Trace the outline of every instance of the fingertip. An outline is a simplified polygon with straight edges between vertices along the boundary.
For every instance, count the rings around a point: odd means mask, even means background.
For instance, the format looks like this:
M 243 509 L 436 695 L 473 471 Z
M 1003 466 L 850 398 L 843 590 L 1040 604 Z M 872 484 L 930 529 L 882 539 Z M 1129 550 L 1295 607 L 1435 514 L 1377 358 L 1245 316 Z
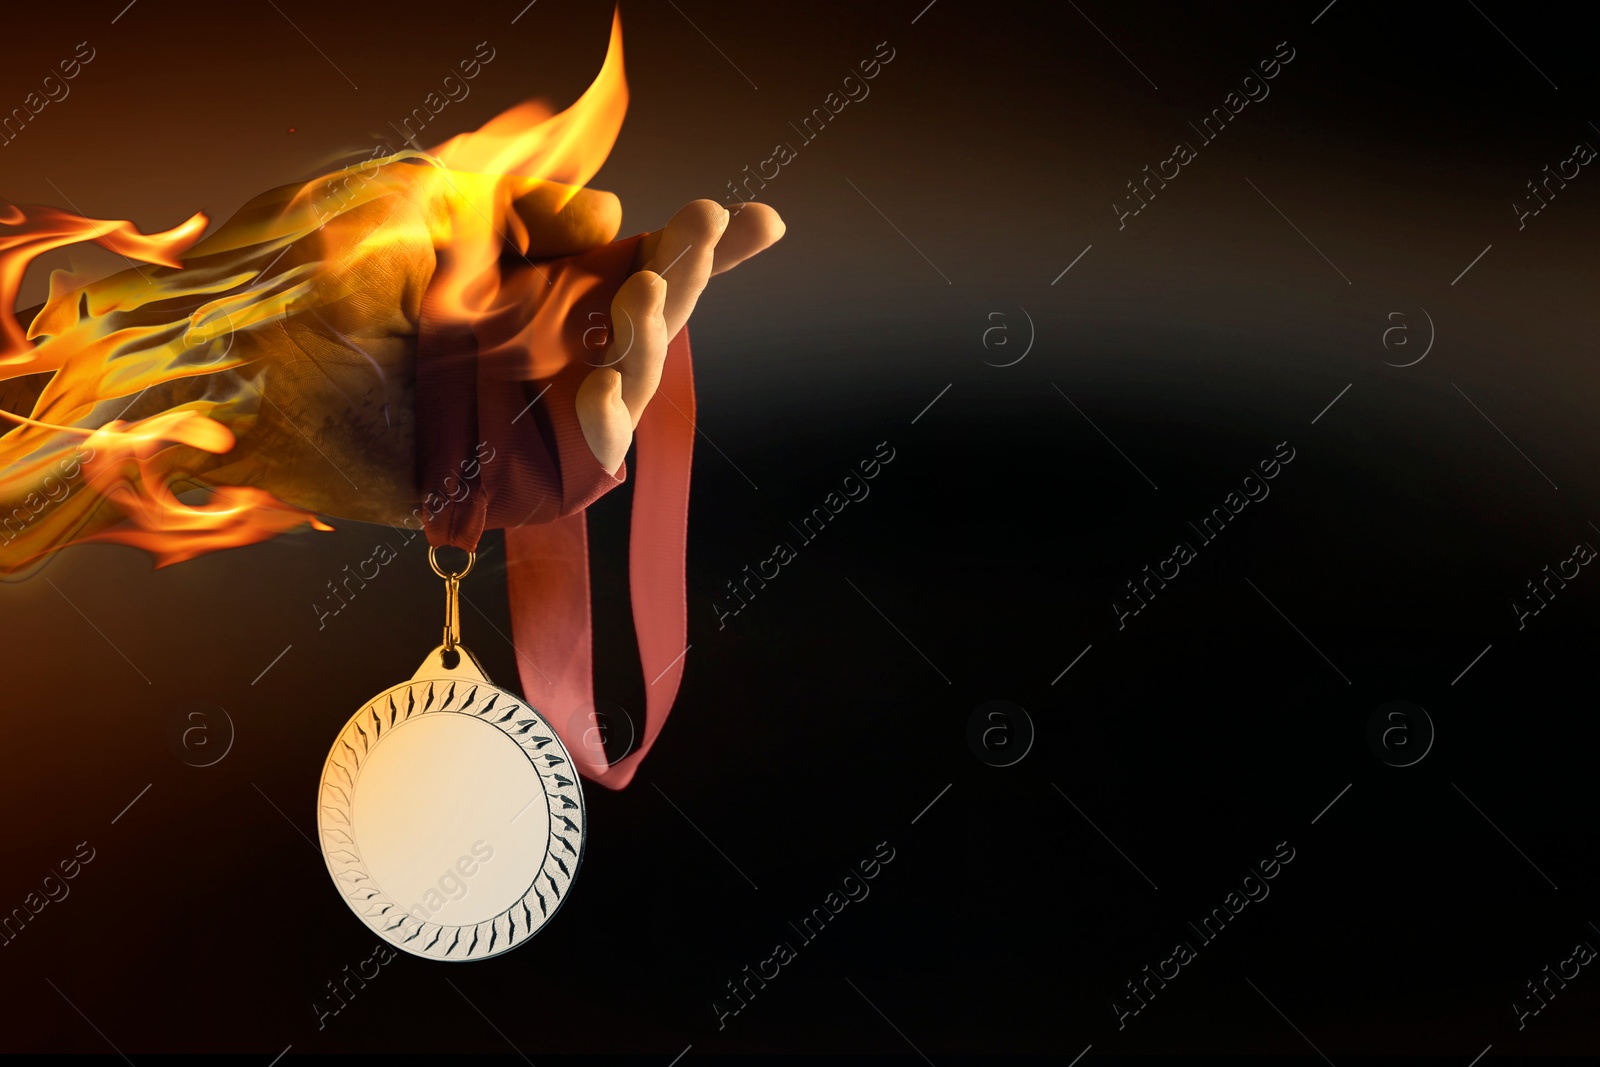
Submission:
M 664 296 L 667 290 L 667 284 L 665 278 L 654 270 L 645 269 L 636 272 L 631 278 L 636 279 L 635 284 L 644 289 L 652 297 Z
M 629 276 L 619 290 L 614 305 L 614 309 L 637 314 L 640 318 L 655 322 L 663 320 L 669 292 L 669 285 L 666 279 L 653 270 L 640 270 Z
M 580 424 L 598 433 L 607 426 L 609 417 L 618 410 L 627 411 L 622 395 L 623 381 L 619 371 L 609 365 L 592 369 L 580 384 L 574 399 L 574 406 L 579 416 Z
M 527 229 L 529 237 L 529 255 L 554 256 L 575 254 L 613 241 L 621 227 L 622 209 L 620 198 L 608 191 L 582 187 L 578 188 L 555 182 L 518 182 L 512 207 Z
M 623 381 L 621 373 L 613 367 L 600 367 L 591 372 L 584 384 L 591 387 L 596 398 L 608 401 L 620 398 Z
M 731 214 L 724 206 L 711 199 L 698 199 L 685 204 L 674 217 L 673 222 L 693 225 L 695 229 L 709 230 L 719 235 L 731 219 Z
M 620 198 L 610 191 L 586 188 L 581 190 L 567 206 L 570 211 L 582 203 L 580 210 L 587 214 L 587 229 L 592 233 L 606 235 L 603 244 L 613 240 L 621 227 L 623 210 Z
M 751 213 L 749 219 L 741 224 L 750 227 L 759 233 L 769 244 L 775 242 L 785 234 L 786 226 L 778 212 L 768 204 L 757 202 L 749 202 L 738 206 Z
M 631 419 L 622 395 L 622 375 L 613 368 L 603 367 L 592 370 L 581 383 L 574 399 L 574 405 L 581 431 L 593 455 L 606 471 L 614 475 L 624 459 L 631 440 Z
M 785 235 L 786 227 L 778 213 L 768 205 L 756 201 L 733 205 L 736 210 L 736 221 L 717 243 L 714 274 L 729 270 L 773 245 Z

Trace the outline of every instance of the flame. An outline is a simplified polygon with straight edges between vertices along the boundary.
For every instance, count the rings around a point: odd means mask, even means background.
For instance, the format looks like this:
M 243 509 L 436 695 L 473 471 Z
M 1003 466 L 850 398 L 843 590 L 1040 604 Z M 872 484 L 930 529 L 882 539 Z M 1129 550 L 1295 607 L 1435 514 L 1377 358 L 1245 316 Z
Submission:
M 498 261 L 508 245 L 526 255 L 530 237 L 514 203 L 544 182 L 563 183 L 557 207 L 564 207 L 603 165 L 620 131 L 628 100 L 623 68 L 620 13 L 614 14 L 605 61 L 590 88 L 560 114 L 533 100 L 511 108 L 474 132 L 453 137 L 426 153 L 404 151 L 324 174 L 283 195 L 258 198 L 202 242 L 209 219 L 201 212 L 168 231 L 146 234 L 127 221 L 88 219 L 51 207 L 0 202 L 0 418 L 14 424 L 0 436 L 0 575 L 19 572 L 69 544 L 110 541 L 145 549 L 163 566 L 303 528 L 330 530 L 315 514 L 259 487 L 207 484 L 204 474 L 255 424 L 265 376 L 289 318 L 310 314 L 356 295 L 351 248 L 321 248 L 317 235 L 330 220 L 323 191 L 338 188 L 338 217 L 388 197 L 396 207 L 430 195 L 435 209 L 415 213 L 438 255 L 430 284 L 447 316 L 470 322 L 506 306 L 517 294 L 502 284 Z M 48 302 L 25 329 L 13 311 L 28 265 L 47 251 L 85 242 L 97 244 L 127 259 L 133 269 L 95 280 L 60 269 L 50 274 Z M 381 224 L 357 240 L 356 253 L 367 254 L 417 237 Z M 142 418 L 121 417 L 145 398 L 168 406 Z M 210 488 L 206 503 L 185 504 L 180 486 Z M 359 352 L 355 341 L 328 325 L 329 334 Z
M 87 442 L 95 457 L 85 464 L 88 483 L 129 517 L 126 525 L 83 537 L 82 541 L 122 543 L 146 549 L 158 557 L 158 566 L 170 565 L 215 550 L 255 543 L 307 524 L 326 532 L 333 528 L 257 488 L 218 486 L 207 505 L 186 506 L 162 477 L 159 456 L 169 441 L 221 454 L 234 445 L 233 434 L 220 423 L 189 411 L 168 411 L 131 426 L 115 419 L 90 435 Z M 130 462 L 136 474 L 125 473 Z
M 517 199 L 548 181 L 566 185 L 556 208 L 564 207 L 604 164 L 619 133 L 629 101 L 624 73 L 620 11 L 613 17 L 606 59 L 592 84 L 567 110 L 554 115 L 534 100 L 505 111 L 473 133 L 457 136 L 431 150 L 445 169 L 439 175 L 457 195 L 444 200 L 451 210 L 434 227 L 435 246 L 450 248 L 450 256 L 442 258 L 433 280 L 435 312 L 443 319 L 469 324 L 485 322 L 511 306 L 526 302 L 520 287 L 510 285 L 497 266 L 503 238 L 523 254 L 529 250 L 528 230 L 512 206 Z M 486 356 L 506 344 L 478 338 Z M 526 368 L 529 377 L 541 377 L 553 367 Z M 524 351 L 547 352 L 551 346 L 524 346 Z
M 541 104 L 532 100 L 502 113 L 475 132 L 450 139 L 431 151 L 449 169 L 475 173 L 523 177 L 531 182 L 558 181 L 570 187 L 561 207 L 593 178 L 607 158 L 620 130 L 629 100 L 623 68 L 620 12 L 614 14 L 605 60 L 593 83 L 566 111 L 553 115 Z

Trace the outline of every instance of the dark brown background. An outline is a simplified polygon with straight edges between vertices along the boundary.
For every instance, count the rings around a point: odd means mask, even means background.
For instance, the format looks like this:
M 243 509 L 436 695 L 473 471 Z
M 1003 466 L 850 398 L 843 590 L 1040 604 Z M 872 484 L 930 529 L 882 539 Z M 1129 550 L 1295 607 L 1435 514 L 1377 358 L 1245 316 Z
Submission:
M 763 193 L 789 223 L 781 246 L 713 286 L 694 319 L 702 428 L 691 517 L 689 674 L 670 728 L 626 793 L 591 790 L 591 846 L 573 903 L 529 946 L 469 969 L 398 959 L 321 1031 L 309 1003 L 373 942 L 334 894 L 313 846 L 312 794 L 331 735 L 363 698 L 408 674 L 437 637 L 438 584 L 413 546 L 321 632 L 311 606 L 382 531 L 352 523 L 158 571 L 132 549 L 81 548 L 3 596 L 4 910 L 85 839 L 97 857 L 0 955 L 0 1045 L 11 1051 L 454 1052 L 636 1055 L 653 1064 L 730 1052 L 931 1059 L 1139 1054 L 1326 1057 L 1594 1055 L 1600 978 L 1587 969 L 1520 1032 L 1509 1003 L 1595 929 L 1593 644 L 1598 582 L 1587 570 L 1519 632 L 1507 601 L 1595 530 L 1594 176 L 1585 171 L 1520 232 L 1510 203 L 1581 139 L 1596 143 L 1592 55 L 1578 15 L 1514 5 L 1274 5 L 739 4 L 686 1 L 623 7 L 632 108 L 599 184 L 621 194 L 632 233 L 753 167 L 882 40 L 897 57 Z M 0 157 L 0 195 L 166 228 L 202 208 L 219 220 L 250 196 L 380 140 L 482 40 L 497 57 L 437 121 L 441 140 L 533 95 L 564 106 L 598 70 L 611 11 L 601 3 L 479 4 L 96 3 L 5 14 L 0 107 L 14 106 L 83 39 L 99 54 Z M 720 1033 L 709 1002 L 880 840 L 898 852 L 872 889 Z M 1282 839 L 1298 852 L 1272 889 L 1120 1032 L 1109 1002 Z M 1109 601 L 1284 439 L 1298 457 L 1235 525 L 1119 633 Z M 898 454 L 859 502 L 720 631 L 710 601 L 883 440 Z M 1109 204 L 1283 40 L 1298 54 L 1218 140 L 1119 232 Z M 642 683 L 626 659 L 621 495 L 595 509 L 603 697 L 637 713 Z M 500 680 L 515 677 L 497 550 L 467 586 L 466 638 Z M 1364 741 L 1369 714 L 1392 698 L 1425 705 L 1439 736 L 1416 767 L 1383 766 Z M 1024 705 L 1038 736 L 1020 764 L 992 769 L 967 747 L 967 717 L 991 697 Z M 185 766 L 169 739 L 193 701 L 226 709 L 238 736 L 215 767 Z M 1438 329 L 1426 361 L 1381 343 L 1399 311 L 1420 345 L 1424 308 Z M 982 342 L 997 321 L 1020 347 L 1026 310 L 1038 333 L 1026 360 Z

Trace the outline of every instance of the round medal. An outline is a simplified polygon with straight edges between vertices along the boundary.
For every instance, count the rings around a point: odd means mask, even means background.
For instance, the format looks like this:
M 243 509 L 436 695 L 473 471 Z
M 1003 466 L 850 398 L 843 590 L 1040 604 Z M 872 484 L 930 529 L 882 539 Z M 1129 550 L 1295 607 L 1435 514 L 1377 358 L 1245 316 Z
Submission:
M 585 839 L 583 799 L 578 775 L 561 740 L 546 719 L 515 694 L 494 686 L 447 622 L 446 643 L 433 651 L 410 680 L 378 694 L 349 720 L 332 745 L 319 786 L 318 821 L 320 842 L 334 885 L 357 916 L 392 946 L 425 958 L 456 961 L 484 959 L 504 953 L 537 933 L 566 899 L 581 860 Z M 455 621 L 455 579 L 448 575 L 451 623 Z

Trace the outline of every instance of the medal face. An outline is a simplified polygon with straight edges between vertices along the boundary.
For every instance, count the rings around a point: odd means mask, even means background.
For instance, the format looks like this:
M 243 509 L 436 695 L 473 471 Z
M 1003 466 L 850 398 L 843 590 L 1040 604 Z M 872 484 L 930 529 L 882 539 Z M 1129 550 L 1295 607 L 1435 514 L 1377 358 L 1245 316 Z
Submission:
M 563 744 L 544 717 L 517 696 L 491 684 L 468 651 L 458 645 L 459 661 L 450 669 L 442 647 L 433 651 L 412 679 L 373 698 L 349 720 L 332 746 L 319 786 L 318 821 L 321 847 L 336 888 L 358 917 L 392 946 L 423 958 L 458 961 L 484 959 L 504 953 L 538 932 L 566 899 L 581 860 L 585 837 L 584 809 L 578 775 Z

